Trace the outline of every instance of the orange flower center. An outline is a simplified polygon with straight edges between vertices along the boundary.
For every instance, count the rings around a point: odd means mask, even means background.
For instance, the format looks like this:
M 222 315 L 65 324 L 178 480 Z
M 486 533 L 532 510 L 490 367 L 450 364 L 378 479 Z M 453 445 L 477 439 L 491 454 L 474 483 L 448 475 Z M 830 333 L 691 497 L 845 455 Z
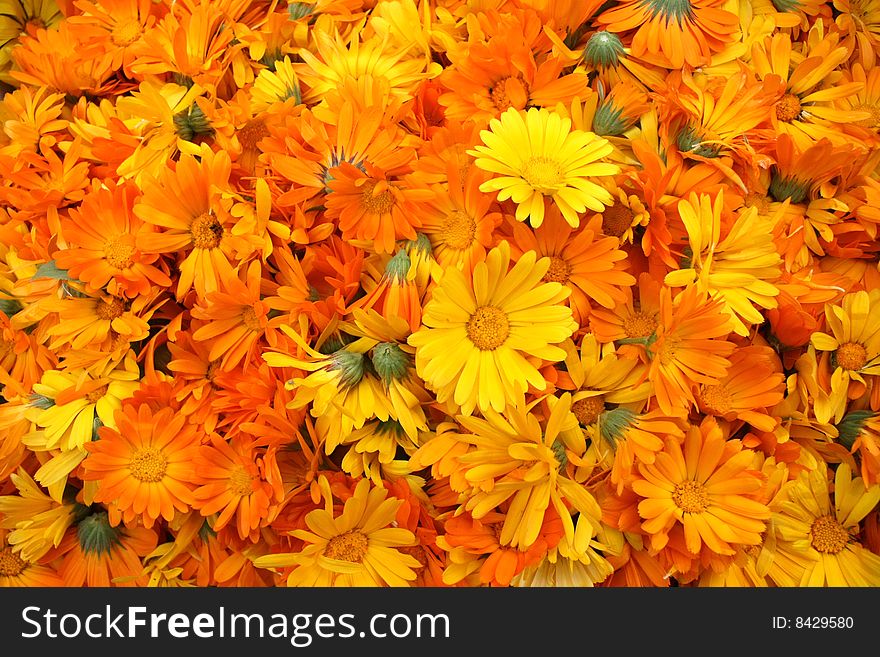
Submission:
M 453 249 L 461 251 L 465 250 L 473 244 L 476 231 L 476 224 L 473 218 L 467 213 L 461 210 L 457 209 L 447 215 L 442 224 L 439 232 L 442 240 L 445 245 Z
M 500 79 L 490 90 L 490 96 L 496 108 L 502 112 L 513 106 L 517 109 L 524 109 L 528 101 L 530 91 L 529 87 L 520 73 L 516 77 L 508 76 Z
M 135 250 L 133 245 L 124 242 L 117 238 L 106 243 L 104 247 L 104 251 L 105 259 L 110 266 L 120 270 L 126 269 L 132 265 L 132 257 Z
M 509 334 L 509 323 L 507 315 L 499 308 L 492 306 L 481 306 L 471 316 L 466 326 L 467 336 L 478 349 L 485 351 L 495 350 L 505 342 Z
M 12 551 L 11 547 L 6 546 L 0 552 L 0 576 L 11 577 L 17 576 L 25 570 L 29 564 Z
M 368 181 L 364 184 L 361 196 L 361 206 L 366 212 L 377 215 L 388 214 L 396 202 L 395 197 L 387 186 L 379 194 L 374 194 L 374 190 L 377 185 L 377 181 Z
M 352 530 L 343 534 L 333 537 L 328 543 L 323 553 L 327 558 L 345 561 L 353 563 L 360 563 L 366 554 L 368 546 L 368 538 L 362 533 L 356 530 Z
M 545 282 L 556 282 L 564 284 L 568 281 L 572 270 L 572 267 L 563 259 L 553 255 L 550 259 L 551 263 L 549 268 L 542 280 Z
M 111 40 L 116 46 L 123 47 L 130 45 L 138 39 L 141 33 L 141 25 L 136 21 L 130 20 L 115 26 L 111 33 Z
M 855 122 L 855 125 L 868 128 L 875 128 L 880 127 L 880 106 L 872 104 L 860 104 L 860 105 L 853 107 L 853 111 L 864 112 L 870 113 L 870 117 Z
M 523 164 L 520 173 L 522 178 L 534 189 L 544 194 L 552 194 L 557 190 L 563 181 L 563 174 L 562 167 L 558 161 L 544 156 L 531 156 Z
M 648 313 L 644 311 L 637 311 L 623 319 L 623 328 L 628 338 L 636 338 L 647 337 L 653 334 L 657 327 L 658 323 L 656 315 Z
M 252 483 L 254 478 L 243 466 L 239 466 L 231 471 L 229 479 L 230 483 L 230 488 L 233 493 L 238 495 L 245 496 L 250 495 L 253 491 L 253 487 Z
M 775 107 L 778 120 L 785 122 L 791 122 L 800 115 L 802 108 L 799 97 L 793 94 L 787 93 L 777 102 Z
M 238 140 L 243 149 L 254 151 L 258 150 L 257 144 L 264 138 L 270 135 L 269 131 L 262 118 L 257 118 L 247 122 L 244 126 L 237 131 Z
M 672 495 L 673 502 L 685 513 L 701 513 L 707 511 L 709 504 L 709 497 L 704 485 L 696 481 L 688 480 L 675 485 Z
M 759 214 L 764 215 L 769 214 L 771 200 L 764 194 L 758 192 L 754 192 L 747 195 L 744 199 L 744 203 L 745 207 L 752 208 L 752 207 L 757 208 Z
M 604 398 L 601 396 L 590 397 L 579 400 L 573 403 L 571 409 L 581 425 L 589 425 L 594 423 L 605 409 Z
M 111 321 L 121 316 L 125 309 L 125 303 L 120 299 L 115 297 L 112 297 L 99 300 L 96 306 L 96 314 L 99 319 Z
M 700 398 L 703 404 L 710 413 L 714 415 L 723 415 L 731 411 L 732 406 L 730 393 L 724 385 L 704 386 L 700 394 Z
M 260 321 L 253 307 L 247 306 L 242 311 L 241 320 L 244 325 L 249 331 L 258 332 L 261 330 L 261 326 Z
M 843 369 L 852 371 L 859 370 L 864 366 L 867 361 L 867 352 L 864 346 L 858 343 L 848 342 L 839 346 L 835 353 L 837 365 Z
M 828 515 L 817 518 L 813 523 L 810 530 L 810 538 L 812 547 L 819 552 L 831 554 L 836 554 L 840 552 L 845 548 L 849 541 L 850 536 L 846 529 L 831 515 Z
M 152 447 L 145 447 L 135 451 L 129 463 L 129 468 L 132 476 L 142 482 L 160 482 L 165 475 L 168 463 L 165 454 L 159 449 Z
M 618 202 L 606 208 L 603 214 L 602 229 L 604 234 L 608 236 L 620 237 L 631 227 L 633 219 L 635 215 L 630 208 Z
M 106 395 L 109 388 L 109 384 L 106 384 L 88 393 L 86 396 L 87 401 L 91 404 L 96 403 L 103 397 Z
M 224 230 L 221 224 L 211 211 L 199 215 L 194 219 L 190 227 L 190 231 L 194 248 L 203 249 L 212 249 L 218 247 L 222 239 Z
M 220 365 L 221 359 L 219 358 L 210 362 L 206 368 L 205 377 L 206 380 L 211 381 L 215 378 L 218 369 Z

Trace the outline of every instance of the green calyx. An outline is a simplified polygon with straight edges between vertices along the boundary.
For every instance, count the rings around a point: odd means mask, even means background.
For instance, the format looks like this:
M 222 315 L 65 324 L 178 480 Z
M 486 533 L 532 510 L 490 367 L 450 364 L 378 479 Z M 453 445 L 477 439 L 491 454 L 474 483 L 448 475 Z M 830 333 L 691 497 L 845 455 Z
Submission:
M 24 307 L 16 299 L 6 299 L 0 298 L 0 312 L 8 317 L 11 317 L 20 311 Z
M 213 130 L 206 116 L 200 107 L 194 103 L 190 108 L 175 115 L 173 119 L 176 131 L 179 137 L 187 141 L 193 142 L 199 137 L 205 137 L 213 134 Z
M 840 422 L 836 426 L 839 442 L 847 448 L 851 450 L 855 441 L 861 432 L 866 421 L 874 417 L 877 414 L 868 410 L 860 410 L 847 413 Z
M 411 266 L 411 261 L 408 255 L 404 249 L 400 249 L 388 262 L 385 269 L 385 275 L 390 279 L 398 281 L 403 281 L 407 276 Z
M 336 371 L 340 372 L 340 384 L 346 388 L 355 386 L 361 381 L 365 373 L 367 365 L 365 354 L 349 351 L 344 348 L 335 352 L 331 357 L 331 362 L 330 369 Z
M 119 531 L 110 525 L 107 512 L 101 511 L 85 517 L 77 526 L 77 535 L 81 549 L 86 553 L 109 553 L 114 545 L 120 544 Z
M 597 135 L 604 136 L 620 136 L 627 128 L 627 124 L 623 114 L 623 110 L 619 108 L 611 101 L 607 99 L 597 107 L 593 120 L 593 130 Z
M 779 202 L 783 202 L 788 198 L 792 204 L 802 203 L 807 197 L 809 192 L 809 184 L 800 181 L 793 177 L 782 176 L 778 172 L 774 172 L 768 191 L 769 195 L 775 200 Z
M 593 67 L 600 68 L 607 68 L 616 67 L 620 61 L 620 56 L 624 54 L 624 48 L 623 43 L 619 37 L 613 33 L 605 31 L 601 31 L 592 35 L 585 46 L 583 56 L 585 63 Z
M 371 357 L 372 363 L 377 373 L 386 385 L 390 384 L 392 380 L 401 380 L 407 376 L 410 360 L 409 356 L 396 343 L 384 342 L 375 346 L 372 351 Z
M 622 408 L 617 408 L 601 413 L 597 421 L 601 437 L 611 445 L 615 447 L 618 441 L 622 438 L 624 433 L 633 423 L 636 413 L 628 409 Z

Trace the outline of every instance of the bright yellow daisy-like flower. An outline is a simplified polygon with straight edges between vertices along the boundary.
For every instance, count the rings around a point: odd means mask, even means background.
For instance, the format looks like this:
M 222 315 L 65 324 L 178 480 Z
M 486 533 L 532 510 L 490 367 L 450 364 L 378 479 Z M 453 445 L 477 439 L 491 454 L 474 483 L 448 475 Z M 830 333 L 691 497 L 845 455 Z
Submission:
M 780 277 L 782 261 L 774 246 L 770 223 L 761 221 L 755 208 L 750 208 L 739 215 L 721 240 L 723 195 L 720 191 L 714 202 L 706 195 L 691 194 L 689 201 L 681 201 L 677 207 L 686 229 L 691 255 L 690 267 L 677 270 L 666 276 L 665 283 L 676 288 L 695 284 L 698 288 L 723 302 L 723 309 L 731 318 L 734 331 L 740 335 L 748 335 L 750 325 L 763 323 L 764 319 L 758 308 L 775 308 L 779 289 L 772 283 Z
M 361 479 L 352 496 L 345 502 L 341 515 L 335 515 L 328 484 L 324 478 L 322 487 L 325 491 L 326 508 L 313 510 L 306 515 L 305 522 L 308 530 L 294 530 L 291 534 L 305 542 L 303 549 L 295 553 L 268 555 L 255 559 L 257 567 L 272 568 L 294 566 L 287 579 L 288 586 L 352 586 L 369 587 L 384 586 L 405 587 L 416 578 L 415 570 L 421 565 L 414 557 L 397 549 L 417 544 L 416 537 L 410 530 L 395 526 L 396 513 L 403 501 L 387 497 L 388 490 L 371 486 L 369 480 Z
M 831 392 L 827 406 L 817 399 L 815 410 L 817 418 L 822 422 L 828 422 L 833 416 L 835 423 L 840 421 L 846 409 L 847 399 L 856 398 L 865 392 L 868 382 L 880 373 L 880 290 L 858 291 L 845 296 L 840 306 L 828 304 L 825 309 L 825 320 L 829 333 L 816 332 L 811 335 L 811 342 L 817 351 L 830 352 L 831 380 Z
M 570 119 L 545 109 L 532 108 L 527 111 L 510 108 L 497 119 L 489 121 L 489 129 L 480 132 L 483 143 L 467 153 L 476 157 L 476 166 L 498 175 L 480 186 L 482 192 L 498 192 L 498 200 L 512 199 L 517 205 L 516 218 L 520 221 L 528 220 L 533 227 L 539 227 L 544 219 L 546 202 L 551 201 L 556 204 L 566 221 L 575 229 L 580 224 L 578 214 L 590 209 L 599 212 L 613 203 L 612 193 L 589 178 L 616 175 L 620 170 L 617 165 L 599 161 L 611 154 L 613 147 L 609 142 L 591 132 L 572 130 Z
M 416 347 L 416 366 L 418 374 L 435 390 L 441 404 L 451 399 L 469 416 L 477 406 L 482 411 L 492 408 L 501 412 L 506 405 L 521 400 L 529 384 L 538 390 L 546 389 L 546 381 L 529 357 L 556 362 L 565 358 L 565 351 L 555 345 L 570 337 L 577 327 L 569 308 L 560 304 L 569 294 L 569 290 L 557 282 L 541 283 L 551 264 L 549 257 L 537 261 L 534 251 L 526 252 L 509 271 L 510 247 L 506 241 L 490 251 L 485 261 L 477 264 L 469 281 L 459 269 L 448 269 L 423 311 L 423 328 L 409 337 L 409 344 Z
M 459 457 L 468 481 L 473 487 L 464 506 L 478 520 L 506 501 L 510 501 L 499 539 L 501 544 L 526 549 L 536 541 L 549 506 L 553 506 L 562 519 L 566 535 L 572 542 L 576 538 L 569 505 L 594 523 L 594 529 L 598 529 L 601 512 L 595 499 L 583 485 L 572 478 L 573 461 L 581 458 L 586 449 L 586 440 L 572 409 L 572 396 L 567 393 L 560 398 L 548 397 L 546 420 L 540 421 L 532 410 L 535 404 L 522 408 L 510 407 L 503 416 L 491 409 L 485 410 L 485 419 L 460 416 L 459 421 L 470 434 L 459 434 L 456 438 L 477 448 Z
M 839 465 L 834 477 L 833 504 L 830 495 L 825 463 L 820 463 L 816 469 L 802 472 L 797 479 L 787 483 L 781 491 L 781 503 L 774 509 L 773 522 L 776 544 L 773 562 L 767 576 L 779 586 L 847 586 L 851 587 L 880 586 L 880 557 L 864 547 L 858 540 L 861 522 L 880 501 L 880 486 L 876 485 L 867 488 L 860 477 L 853 478 L 851 468 L 846 464 Z

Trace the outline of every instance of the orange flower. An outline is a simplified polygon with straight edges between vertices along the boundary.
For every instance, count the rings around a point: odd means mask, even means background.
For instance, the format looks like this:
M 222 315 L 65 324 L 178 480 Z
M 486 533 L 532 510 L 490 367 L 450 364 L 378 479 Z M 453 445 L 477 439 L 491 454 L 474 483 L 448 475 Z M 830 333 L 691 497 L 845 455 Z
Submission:
M 181 299 L 192 287 L 200 296 L 218 289 L 221 281 L 233 277 L 233 271 L 230 262 L 237 254 L 250 252 L 251 245 L 246 238 L 236 236 L 232 231 L 235 222 L 229 211 L 232 204 L 231 192 L 227 189 L 232 162 L 226 153 L 214 153 L 203 144 L 199 159 L 190 155 L 182 155 L 175 169 L 165 168 L 160 177 L 145 184 L 143 196 L 134 207 L 134 214 L 145 222 L 164 228 L 163 232 L 141 233 L 136 240 L 136 246 L 146 254 L 186 252 L 179 266 L 180 273 L 176 290 L 177 296 Z
M 273 505 L 282 498 L 281 477 L 272 452 L 257 451 L 258 440 L 241 437 L 226 441 L 216 434 L 211 436 L 211 444 L 201 446 L 193 459 L 194 482 L 199 486 L 193 491 L 194 507 L 204 516 L 218 515 L 211 526 L 217 533 L 233 520 L 241 539 L 250 538 L 254 543 L 258 537 L 258 528 L 271 518 Z
M 636 278 L 624 271 L 627 265 L 625 252 L 619 249 L 619 240 L 614 237 L 601 237 L 601 219 L 597 217 L 574 230 L 562 217 L 554 205 L 548 213 L 544 223 L 536 229 L 531 229 L 521 222 L 511 222 L 514 238 L 515 256 L 528 251 L 536 251 L 538 258 L 550 257 L 551 265 L 542 280 L 546 282 L 559 282 L 572 291 L 567 303 L 572 309 L 575 320 L 584 325 L 591 311 L 591 301 L 607 308 L 613 308 L 627 298 L 622 289 L 636 284 Z
M 267 329 L 269 307 L 261 298 L 262 269 L 259 261 L 252 261 L 246 271 L 244 281 L 234 277 L 221 283 L 221 290 L 208 293 L 192 310 L 192 317 L 207 322 L 192 333 L 193 339 L 199 341 L 211 340 L 208 358 L 212 361 L 220 361 L 219 365 L 222 370 L 231 371 L 241 364 L 246 369 L 256 353 L 258 344 Z
M 667 439 L 664 450 L 658 454 L 654 464 L 638 464 L 638 478 L 632 482 L 632 490 L 643 499 L 638 505 L 639 514 L 645 520 L 640 527 L 650 535 L 652 550 L 661 550 L 668 544 L 670 531 L 677 525 L 683 526 L 686 549 L 693 555 L 699 554 L 703 545 L 716 554 L 734 555 L 734 545 L 760 545 L 770 511 L 767 506 L 751 498 L 763 486 L 759 472 L 750 469 L 755 453 L 743 449 L 740 440 L 726 440 L 714 419 L 706 418 L 699 427 L 691 426 L 682 446 L 673 438 Z
M 331 190 L 325 200 L 327 217 L 338 218 L 340 230 L 344 239 L 364 241 L 377 251 L 383 253 L 393 252 L 396 241 L 402 239 L 415 240 L 417 228 L 421 227 L 422 204 L 435 196 L 430 189 L 420 186 L 414 176 L 403 180 L 389 180 L 386 172 L 366 162 L 364 171 L 346 161 L 334 169 L 336 177 L 328 183 Z
M 686 64 L 695 68 L 708 64 L 712 54 L 721 51 L 727 43 L 731 42 L 739 26 L 737 16 L 721 8 L 725 0 L 690 0 L 686 2 L 674 2 L 634 0 L 626 0 L 615 4 L 597 17 L 596 22 L 607 27 L 608 31 L 618 33 L 635 29 L 631 46 L 632 55 L 665 68 L 680 69 Z
M 709 299 L 694 286 L 686 288 L 677 298 L 675 308 L 672 303 L 670 289 L 664 287 L 661 292 L 659 324 L 653 341 L 649 338 L 648 351 L 651 359 L 649 377 L 653 383 L 658 404 L 665 414 L 683 414 L 694 401 L 693 387 L 698 384 L 717 385 L 726 374 L 731 363 L 725 358 L 733 352 L 735 345 L 726 339 L 731 329 L 729 317 L 725 314 L 719 301 Z
M 131 212 L 139 191 L 133 183 L 118 183 L 108 179 L 99 184 L 96 180 L 91 191 L 87 194 L 78 208 L 72 208 L 66 217 L 61 218 L 61 227 L 68 247 L 53 254 L 57 267 L 68 270 L 70 277 L 84 281 L 92 292 L 105 287 L 111 295 L 132 297 L 149 293 L 151 285 L 166 287 L 171 285 L 170 277 L 155 265 L 159 255 L 140 253 L 136 246 L 136 237 L 145 224 Z
M 115 504 L 127 524 L 139 518 L 150 528 L 160 516 L 169 521 L 173 519 L 176 511 L 187 511 L 193 502 L 190 480 L 190 464 L 199 441 L 199 433 L 195 426 L 186 424 L 186 418 L 167 408 L 154 414 L 148 405 L 143 404 L 137 408 L 125 406 L 114 414 L 118 429 L 99 427 L 100 440 L 90 442 L 86 446 L 90 454 L 82 464 L 84 481 L 98 481 L 95 501 Z

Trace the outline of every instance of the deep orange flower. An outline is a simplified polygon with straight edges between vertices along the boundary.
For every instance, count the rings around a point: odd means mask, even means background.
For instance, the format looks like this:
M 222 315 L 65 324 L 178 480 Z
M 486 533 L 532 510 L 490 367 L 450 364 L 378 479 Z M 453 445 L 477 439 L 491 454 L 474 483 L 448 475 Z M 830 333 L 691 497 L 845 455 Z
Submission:
M 190 474 L 191 462 L 199 442 L 199 432 L 184 416 L 175 414 L 169 407 L 154 414 L 148 405 L 144 404 L 137 408 L 128 405 L 114 414 L 118 428 L 99 427 L 100 440 L 87 443 L 89 455 L 82 465 L 84 471 L 82 476 L 85 481 L 98 481 L 95 501 L 115 504 L 127 524 L 140 518 L 149 528 L 161 517 L 169 521 L 173 519 L 176 511 L 187 511 L 193 502 Z

